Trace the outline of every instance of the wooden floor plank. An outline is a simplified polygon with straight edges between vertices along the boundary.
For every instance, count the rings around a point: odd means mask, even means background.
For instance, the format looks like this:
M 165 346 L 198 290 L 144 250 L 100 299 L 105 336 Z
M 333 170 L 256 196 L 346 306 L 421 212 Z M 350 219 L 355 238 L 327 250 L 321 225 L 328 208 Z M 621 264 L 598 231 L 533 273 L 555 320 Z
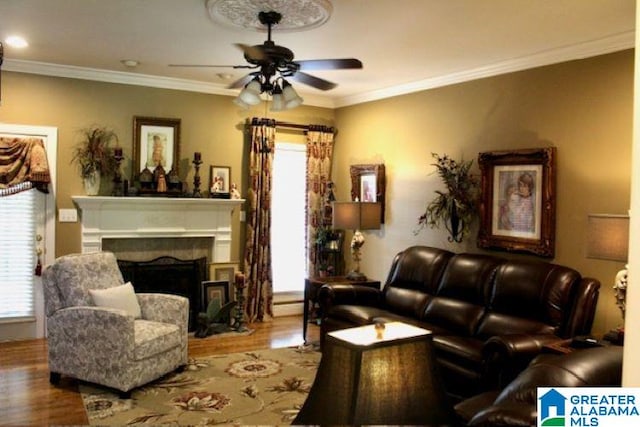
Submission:
M 45 339 L 0 343 L 0 426 L 31 425 L 79 425 L 88 423 L 76 381 L 70 378 L 63 377 L 59 385 L 55 387 L 49 383 L 49 374 L 47 362 L 47 344 Z M 189 357 L 200 357 L 212 355 L 272 348 L 278 348 L 302 344 L 302 316 L 297 316 L 277 317 L 274 321 L 249 325 L 255 331 L 252 335 L 209 339 L 190 338 L 189 343 Z M 307 333 L 307 341 L 315 341 L 319 339 L 319 328 L 310 323 Z

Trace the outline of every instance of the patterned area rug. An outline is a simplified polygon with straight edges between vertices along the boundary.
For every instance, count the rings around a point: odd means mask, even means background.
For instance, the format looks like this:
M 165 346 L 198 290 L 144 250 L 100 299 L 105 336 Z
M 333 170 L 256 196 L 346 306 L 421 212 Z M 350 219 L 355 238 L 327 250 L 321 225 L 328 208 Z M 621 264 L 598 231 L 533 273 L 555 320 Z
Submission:
M 307 396 L 316 374 L 321 354 L 311 346 L 306 347 L 275 349 L 215 356 L 199 359 L 191 359 L 186 369 L 181 373 L 170 374 L 146 386 L 133 391 L 131 400 L 119 400 L 117 394 L 82 382 L 80 389 L 90 425 L 123 425 L 142 424 L 165 425 L 212 425 L 221 424 L 244 425 L 290 425 Z

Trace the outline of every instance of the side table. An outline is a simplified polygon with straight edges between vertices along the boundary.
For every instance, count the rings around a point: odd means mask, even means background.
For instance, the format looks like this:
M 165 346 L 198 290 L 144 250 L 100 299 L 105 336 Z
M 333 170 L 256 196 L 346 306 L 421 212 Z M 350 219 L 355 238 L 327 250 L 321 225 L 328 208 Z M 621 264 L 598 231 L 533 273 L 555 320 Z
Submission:
M 305 279 L 303 310 L 303 339 L 306 343 L 307 324 L 308 325 L 310 314 L 310 306 L 313 311 L 316 302 L 319 290 L 325 283 L 342 283 L 360 285 L 380 289 L 380 281 L 371 280 L 357 281 L 349 280 L 344 276 L 329 276 L 327 277 L 311 277 Z

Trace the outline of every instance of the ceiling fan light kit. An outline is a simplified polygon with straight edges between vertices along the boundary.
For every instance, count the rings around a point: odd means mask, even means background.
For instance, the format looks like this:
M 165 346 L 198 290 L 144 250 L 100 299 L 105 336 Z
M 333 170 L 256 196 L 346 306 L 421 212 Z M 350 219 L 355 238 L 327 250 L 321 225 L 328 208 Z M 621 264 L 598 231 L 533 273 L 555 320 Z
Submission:
M 243 108 L 260 103 L 262 92 L 272 97 L 271 111 L 280 111 L 294 108 L 302 104 L 303 100 L 285 78 L 325 91 L 335 88 L 338 84 L 305 73 L 306 70 L 362 69 L 362 62 L 354 58 L 295 61 L 293 52 L 286 47 L 277 45 L 271 39 L 272 27 L 281 23 L 282 14 L 270 9 L 277 4 L 299 18 L 305 15 L 305 7 L 322 5 L 328 7 L 328 15 L 331 11 L 330 2 L 318 0 L 277 1 L 273 0 L 256 1 L 240 0 L 208 0 L 207 5 L 209 11 L 224 12 L 227 18 L 234 17 L 246 17 L 246 12 L 255 11 L 256 7 L 261 8 L 257 15 L 262 28 L 266 27 L 268 36 L 266 41 L 259 45 L 236 44 L 243 52 L 248 65 L 217 65 L 173 64 L 169 66 L 194 67 L 230 67 L 236 69 L 256 69 L 229 85 L 230 89 L 242 89 L 235 103 Z
M 262 92 L 262 84 L 257 78 L 248 83 L 245 87 L 240 93 L 238 97 L 240 99 L 245 103 L 249 105 L 258 105 L 261 101 L 260 95 Z

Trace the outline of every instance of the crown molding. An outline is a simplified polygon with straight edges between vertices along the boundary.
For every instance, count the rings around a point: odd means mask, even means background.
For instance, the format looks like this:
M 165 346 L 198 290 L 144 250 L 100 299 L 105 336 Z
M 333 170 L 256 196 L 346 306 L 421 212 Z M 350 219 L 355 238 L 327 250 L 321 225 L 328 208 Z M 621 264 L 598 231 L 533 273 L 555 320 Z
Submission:
M 472 69 L 452 73 L 392 87 L 334 99 L 329 97 L 304 94 L 304 105 L 314 106 L 333 109 L 426 90 L 449 85 L 547 65 L 601 55 L 635 47 L 635 31 L 628 31 L 616 35 L 545 51 Z M 23 60 L 5 59 L 3 66 L 6 71 L 124 84 L 215 94 L 236 97 L 238 91 L 228 89 L 220 85 L 206 82 L 126 72 L 105 70 Z
M 205 93 L 236 97 L 239 91 L 230 89 L 220 85 L 206 82 L 143 74 L 73 66 L 24 60 L 6 59 L 2 68 L 7 71 L 41 75 L 122 84 Z M 323 97 L 304 95 L 304 105 L 308 105 L 333 109 L 335 105 L 331 99 Z
M 336 108 L 343 107 L 431 89 L 474 80 L 562 62 L 587 58 L 632 48 L 635 46 L 635 31 L 629 31 L 620 34 L 591 41 L 548 50 L 534 54 L 504 61 L 485 66 L 444 75 L 383 89 L 340 98 L 335 100 Z

